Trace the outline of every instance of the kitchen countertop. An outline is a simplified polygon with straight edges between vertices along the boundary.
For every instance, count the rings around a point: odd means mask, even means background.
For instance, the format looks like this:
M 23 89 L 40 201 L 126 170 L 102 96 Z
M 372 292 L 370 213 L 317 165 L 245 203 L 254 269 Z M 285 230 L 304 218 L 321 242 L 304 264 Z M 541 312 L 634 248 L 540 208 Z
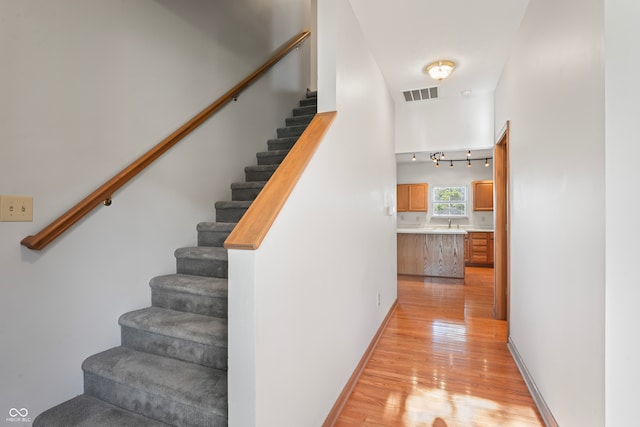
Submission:
M 433 227 L 403 227 L 397 229 L 397 233 L 402 234 L 466 234 L 469 232 L 494 232 L 494 229 L 478 228 L 462 228 L 458 229 L 457 227 L 450 228 L 444 227 L 445 228 Z

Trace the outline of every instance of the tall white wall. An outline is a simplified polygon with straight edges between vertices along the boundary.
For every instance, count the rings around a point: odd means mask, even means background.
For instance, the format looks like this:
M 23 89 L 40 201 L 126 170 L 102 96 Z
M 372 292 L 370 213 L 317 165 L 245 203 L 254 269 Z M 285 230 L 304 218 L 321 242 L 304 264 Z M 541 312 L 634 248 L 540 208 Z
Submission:
M 455 151 L 490 147 L 493 143 L 493 129 L 494 113 L 493 104 L 494 100 L 493 93 L 482 93 L 464 97 L 460 96 L 427 101 L 420 101 L 408 103 L 401 103 L 396 106 L 396 126 L 395 135 L 396 153 L 402 153 L 443 150 L 448 151 Z
M 637 95 L 640 91 L 640 84 L 636 71 L 640 65 L 640 46 L 635 42 L 640 36 L 637 19 L 640 14 L 640 3 L 617 0 L 605 0 L 605 41 L 606 63 L 605 73 L 606 103 L 606 359 L 606 425 L 611 427 L 637 424 L 638 390 L 636 386 L 640 381 L 640 368 L 637 362 L 640 358 L 640 339 L 637 329 L 637 308 L 634 302 L 640 298 L 636 267 L 639 249 L 636 244 L 640 239 L 640 230 L 633 225 L 640 208 L 637 197 L 628 197 L 640 187 L 640 176 L 635 155 L 640 127 Z
M 319 74 L 319 94 L 336 99 L 337 118 L 259 249 L 253 252 L 230 250 L 230 371 L 230 426 L 316 426 L 321 425 L 396 298 L 396 217 L 386 215 L 386 207 L 394 205 L 396 173 L 393 138 L 394 107 L 379 69 L 367 49 L 348 0 L 322 0 L 317 6 L 335 9 L 335 36 L 324 32 L 329 31 L 320 18 L 318 47 L 322 50 L 324 36 L 338 40 L 335 52 L 319 52 L 319 56 L 334 55 L 337 92 L 326 94 Z M 238 342 L 240 329 L 246 339 Z M 381 297 L 381 307 L 376 302 L 378 292 Z
M 510 158 L 511 164 L 511 294 L 510 335 L 559 425 L 564 426 L 604 426 L 605 286 L 605 188 L 604 55 L 603 51 L 604 27 L 603 0 L 531 0 L 496 92 L 496 132 L 503 127 L 506 120 L 511 120 Z
M 429 200 L 427 212 L 399 212 L 397 218 L 398 227 L 405 225 L 413 226 L 418 225 L 439 225 L 446 224 L 449 219 L 433 218 L 433 187 L 438 186 L 458 186 L 462 185 L 467 187 L 468 202 L 467 218 L 454 219 L 452 223 L 480 228 L 493 228 L 493 212 L 473 211 L 474 193 L 473 195 L 472 180 L 493 180 L 493 167 L 484 167 L 483 162 L 475 162 L 471 168 L 467 167 L 465 163 L 458 163 L 452 169 L 444 162 L 438 169 L 434 167 L 432 162 L 421 162 L 401 163 L 397 165 L 397 180 L 398 184 L 419 183 L 427 183 Z
M 263 79 L 114 196 L 113 206 L 99 208 L 44 251 L 36 253 L 18 245 L 22 238 L 42 228 L 255 69 L 283 42 L 306 27 L 304 2 L 291 0 L 292 9 L 288 27 L 277 25 L 275 12 L 269 13 L 247 1 L 241 17 L 216 2 L 200 1 L 183 2 L 140 0 L 134 2 L 114 1 L 29 0 L 0 2 L 0 94 L 0 126 L 3 135 L 0 150 L 0 194 L 33 196 L 35 213 L 33 223 L 0 223 L 0 413 L 6 414 L 11 407 L 27 408 L 32 416 L 53 405 L 82 393 L 81 362 L 90 355 L 119 344 L 118 317 L 124 312 L 150 305 L 148 282 L 153 276 L 175 271 L 174 249 L 196 243 L 195 224 L 214 218 L 213 202 L 230 198 L 230 182 L 244 179 L 243 166 L 255 164 L 255 152 L 266 149 L 266 140 L 273 136 L 308 85 L 308 46 L 294 52 Z M 243 19 L 257 15 L 267 38 L 243 29 Z

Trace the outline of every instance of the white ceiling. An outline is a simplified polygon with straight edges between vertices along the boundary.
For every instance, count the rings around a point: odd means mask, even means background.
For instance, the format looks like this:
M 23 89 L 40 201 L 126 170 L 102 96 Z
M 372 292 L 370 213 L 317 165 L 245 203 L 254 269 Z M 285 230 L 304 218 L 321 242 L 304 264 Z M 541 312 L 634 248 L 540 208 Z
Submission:
M 510 48 L 527 6 L 527 0 L 350 0 L 365 38 L 382 72 L 394 99 L 398 103 L 405 102 L 401 92 L 410 89 L 439 86 L 439 98 L 461 96 L 462 90 L 472 90 L 472 95 L 494 91 Z M 451 76 L 442 82 L 437 82 L 424 73 L 425 66 L 434 61 L 443 59 L 453 60 L 457 64 Z

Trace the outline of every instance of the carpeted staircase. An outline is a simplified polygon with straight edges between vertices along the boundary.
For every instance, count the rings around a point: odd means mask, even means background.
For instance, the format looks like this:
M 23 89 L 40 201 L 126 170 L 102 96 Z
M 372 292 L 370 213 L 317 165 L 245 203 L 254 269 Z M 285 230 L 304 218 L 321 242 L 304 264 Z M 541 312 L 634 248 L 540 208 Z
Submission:
M 153 278 L 150 283 L 153 306 L 121 315 L 120 320 L 122 345 L 92 356 L 84 361 L 84 394 L 45 411 L 34 420 L 33 427 L 116 427 L 187 426 L 208 427 L 227 426 L 227 252 L 223 247 L 224 241 L 311 120 L 317 109 L 316 92 L 308 92 L 307 96 L 286 120 L 286 127 L 277 129 L 277 138 L 268 140 L 268 151 L 257 153 L 257 165 L 245 167 L 246 182 L 232 183 L 232 201 L 216 202 L 216 222 L 197 224 L 198 246 L 176 249 L 177 273 Z

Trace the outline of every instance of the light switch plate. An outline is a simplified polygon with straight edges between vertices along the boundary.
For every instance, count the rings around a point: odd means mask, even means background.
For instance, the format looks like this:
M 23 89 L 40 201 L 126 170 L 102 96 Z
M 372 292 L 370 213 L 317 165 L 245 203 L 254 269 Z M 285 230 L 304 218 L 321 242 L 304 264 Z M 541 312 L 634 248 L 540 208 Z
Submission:
M 9 222 L 13 222 L 20 221 L 24 222 L 33 221 L 33 198 L 28 196 L 0 196 L 0 221 Z

